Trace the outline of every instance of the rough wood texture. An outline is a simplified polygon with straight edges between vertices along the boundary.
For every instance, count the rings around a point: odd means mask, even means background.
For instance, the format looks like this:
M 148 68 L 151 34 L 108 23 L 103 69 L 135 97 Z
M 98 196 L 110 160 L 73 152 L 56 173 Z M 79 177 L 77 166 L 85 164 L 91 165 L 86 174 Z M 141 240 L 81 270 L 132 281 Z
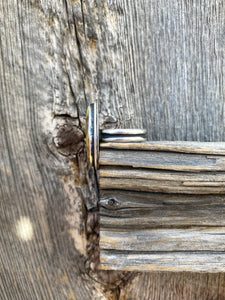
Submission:
M 87 168 L 84 147 L 84 122 L 87 105 L 90 100 L 88 89 L 88 79 L 85 75 L 86 71 L 90 73 L 89 67 L 96 69 L 93 62 L 96 51 L 96 42 L 91 31 L 95 23 L 94 19 L 88 23 L 84 21 L 84 15 L 88 15 L 88 8 L 79 1 L 0 1 L 0 84 L 1 112 L 0 161 L 1 237 L 0 300 L 27 299 L 59 299 L 82 300 L 114 298 L 118 295 L 121 284 L 130 278 L 123 273 L 103 272 L 99 271 L 98 252 L 98 225 L 96 213 L 97 207 L 96 185 L 93 177 Z M 105 10 L 99 5 L 99 12 Z
M 224 196 L 211 195 L 207 196 L 204 195 L 200 196 L 191 195 L 169 194 L 147 193 L 111 190 L 104 190 L 100 201 L 101 209 L 101 216 L 100 220 L 102 229 L 104 232 L 104 227 L 110 228 L 119 232 L 122 228 L 127 228 L 131 230 L 156 227 L 172 227 L 203 226 L 225 226 L 224 213 L 225 206 L 224 203 Z
M 139 169 L 115 167 L 101 167 L 99 172 L 100 176 L 101 189 L 109 188 L 120 189 L 125 189 L 130 190 L 132 185 L 132 190 L 178 193 L 202 194 L 219 193 L 224 193 L 225 179 L 225 172 L 210 172 L 203 172 L 199 173 L 187 172 L 176 172 L 157 170 L 148 170 L 140 168 Z
M 100 242 L 102 267 L 106 269 L 143 270 L 168 270 L 173 271 L 177 270 L 190 271 L 208 271 L 213 272 L 224 271 L 224 266 L 225 256 L 223 238 L 225 234 L 224 224 L 225 226 L 224 216 L 225 212 L 224 201 L 224 195 L 220 196 L 212 195 L 189 195 L 132 192 L 113 190 L 103 190 L 100 202 L 101 209 L 100 210 Z M 193 251 L 200 252 L 194 256 L 192 254 Z M 207 260 L 207 252 L 210 256 Z M 185 255 L 186 259 L 182 260 Z
M 127 1 L 122 0 L 115 2 L 110 2 L 109 13 L 114 19 L 110 29 L 103 33 L 106 39 L 102 49 L 101 56 L 103 63 L 98 67 L 102 67 L 102 79 L 104 79 L 104 88 L 100 92 L 101 113 L 106 123 L 106 115 L 111 122 L 119 119 L 120 125 L 124 127 L 135 127 L 146 128 L 148 132 L 148 140 L 182 140 L 211 142 L 220 141 L 225 141 L 224 76 L 224 21 L 225 13 L 223 1 L 197 1 L 157 0 Z
M 183 171 L 192 172 L 196 171 L 200 172 L 205 171 L 225 171 L 225 156 L 221 155 L 199 154 L 191 154 L 181 153 L 174 150 L 173 152 L 163 151 L 152 151 L 132 150 L 134 149 L 126 150 L 105 149 L 100 152 L 99 164 L 105 166 L 103 165 L 114 166 L 121 166 L 137 168 L 157 169 L 166 170 Z
M 184 147 L 175 144 L 167 150 L 165 142 L 161 147 L 160 143 L 153 145 L 151 143 L 131 144 L 126 144 L 120 145 L 111 143 L 106 146 L 102 145 L 99 164 L 101 165 L 99 173 L 100 183 L 101 189 L 115 189 L 152 192 L 203 194 L 225 194 L 225 157 L 224 153 L 225 143 L 211 143 L 204 146 L 204 143 L 186 143 Z M 213 155 L 214 153 L 220 151 L 220 155 Z
M 124 299 L 167 299 L 177 300 L 184 299 L 192 300 L 195 299 L 218 299 L 223 300 L 225 292 L 224 281 L 224 274 L 209 274 L 181 272 L 176 273 L 166 272 L 144 272 L 138 275 L 133 282 L 127 288 L 121 292 L 121 298 Z
M 224 251 L 225 237 L 225 228 L 223 227 L 216 228 L 202 227 L 192 227 L 187 229 L 181 228 L 171 228 L 167 229 L 161 228 L 153 229 L 155 228 L 138 230 L 138 228 L 132 228 L 133 231 L 123 230 L 118 234 L 115 230 L 105 229 L 101 231 L 100 248 L 107 250 L 115 249 L 119 251 L 133 251 L 134 245 L 136 251 L 146 251 L 144 252 L 153 251 L 163 251 L 166 244 L 166 251 L 171 251 L 176 252 L 188 250 L 193 251 L 209 251 L 222 253 Z
M 220 253 L 210 252 L 205 252 L 197 253 L 193 252 L 188 253 L 184 252 L 163 252 L 165 251 L 157 252 L 139 253 L 120 252 L 114 252 L 103 250 L 102 249 L 101 254 L 102 269 L 109 269 L 120 270 L 122 269 L 130 271 L 135 271 L 139 270 L 146 271 L 169 271 L 171 272 L 188 271 L 192 272 L 196 270 L 200 271 L 211 272 L 224 272 L 225 266 L 225 256 L 224 251 Z
M 1 168 L 0 182 L 1 204 L 1 265 L 0 298 L 6 300 L 23 299 L 141 299 L 203 299 L 225 299 L 224 274 L 145 273 L 140 274 L 126 288 L 127 278 L 118 272 L 99 272 L 96 267 L 98 228 L 93 178 L 85 179 L 85 157 L 82 153 L 83 145 L 82 125 L 88 103 L 100 99 L 101 126 L 145 127 L 148 131 L 148 140 L 179 140 L 224 141 L 225 134 L 224 101 L 224 1 L 147 0 L 89 1 L 70 0 L 64 1 L 9 0 L 0 2 L 0 60 L 1 134 L 0 138 Z M 87 214 L 86 230 L 83 218 Z M 85 255 L 86 243 L 88 247 Z
M 182 141 L 146 141 L 148 142 L 136 143 L 105 143 L 101 143 L 100 146 L 103 150 L 107 148 L 113 149 L 134 150 L 143 150 L 171 152 L 184 153 L 203 154 L 214 155 L 225 155 L 225 142 L 196 142 L 190 141 L 192 142 Z
M 167 142 L 153 142 L 137 144 L 117 144 L 111 143 L 101 144 L 99 177 L 101 198 L 100 203 L 100 257 L 102 268 L 109 269 L 146 271 L 151 270 L 157 271 L 161 270 L 176 271 L 197 271 L 214 272 L 225 271 L 225 254 L 224 250 L 225 222 L 225 195 L 224 182 L 225 158 L 224 153 L 225 143 L 217 143 Z M 221 154 L 214 154 L 219 150 Z

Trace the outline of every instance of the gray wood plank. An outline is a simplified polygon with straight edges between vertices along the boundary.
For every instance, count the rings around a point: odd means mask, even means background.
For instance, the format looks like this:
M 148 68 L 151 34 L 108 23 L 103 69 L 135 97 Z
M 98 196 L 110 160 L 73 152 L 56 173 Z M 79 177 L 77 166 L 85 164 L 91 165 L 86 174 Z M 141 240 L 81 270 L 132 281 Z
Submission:
M 148 151 L 126 150 L 116 150 L 106 149 L 101 151 L 100 152 L 99 165 L 124 166 L 128 166 L 138 168 L 163 169 L 164 170 L 187 171 L 191 172 L 196 171 L 196 172 L 203 171 L 225 171 L 225 159 L 223 156 L 215 155 L 188 154 L 182 153 L 168 152 Z
M 101 265 L 103 269 L 111 269 L 115 270 L 123 268 L 123 269 L 131 271 L 139 270 L 146 271 L 165 271 L 176 272 L 180 271 L 197 272 L 206 272 L 210 270 L 211 273 L 224 272 L 225 268 L 225 252 L 219 252 L 215 253 L 213 252 L 207 253 L 183 252 L 173 252 L 167 253 L 163 252 L 143 253 L 137 253 L 121 252 L 102 250 L 101 255 Z
M 128 149 L 137 150 L 142 150 L 159 151 L 185 153 L 208 154 L 214 154 L 225 155 L 225 142 L 205 142 L 183 141 L 146 141 L 148 142 L 134 143 L 112 143 L 107 142 L 103 143 L 100 143 L 100 148 L 105 149 L 103 148 L 118 149 L 123 149 L 130 150 Z
M 184 229 L 180 228 L 146 229 L 139 230 L 135 228 L 124 230 L 118 227 L 113 230 L 103 228 L 101 231 L 100 240 L 100 246 L 101 250 L 121 251 L 125 252 L 130 250 L 130 253 L 145 252 L 163 251 L 167 252 L 184 251 L 200 251 L 225 252 L 225 227 L 193 227 Z M 140 257 L 143 253 L 139 253 Z
M 213 195 L 189 195 L 146 193 L 111 190 L 109 191 L 103 191 L 99 204 L 100 204 L 100 222 L 102 231 L 104 227 L 112 230 L 130 228 L 134 229 L 162 227 L 166 228 L 171 227 L 204 226 L 225 226 L 225 220 L 224 216 L 225 206 L 225 196 Z
M 165 193 L 169 193 L 182 194 L 180 193 L 189 194 L 225 194 L 225 181 L 220 181 L 212 182 L 206 181 L 198 182 L 178 181 L 164 180 L 166 181 L 158 180 L 141 179 L 125 178 L 106 178 L 102 177 L 104 178 L 100 178 L 100 185 L 102 190 L 107 189 L 114 189 L 139 191 Z
M 150 180 L 167 181 L 171 181 L 171 183 L 176 182 L 185 182 L 185 184 L 201 185 L 207 182 L 208 185 L 219 182 L 217 183 L 222 185 L 225 180 L 225 172 L 184 172 L 176 172 L 166 171 L 166 172 L 159 170 L 150 170 L 143 168 L 132 168 L 109 166 L 101 166 L 99 171 L 99 175 L 100 179 L 103 178 L 120 178 L 121 180 L 126 179 L 143 179 Z

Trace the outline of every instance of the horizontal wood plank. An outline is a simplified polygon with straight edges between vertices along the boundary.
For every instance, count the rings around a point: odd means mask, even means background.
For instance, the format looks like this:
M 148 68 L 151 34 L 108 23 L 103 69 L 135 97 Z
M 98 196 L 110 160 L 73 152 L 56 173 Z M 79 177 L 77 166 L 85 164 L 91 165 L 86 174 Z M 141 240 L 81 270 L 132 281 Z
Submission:
M 99 202 L 100 208 L 100 220 L 101 228 L 111 228 L 113 231 L 115 227 L 120 229 L 129 228 L 142 229 L 140 228 L 173 227 L 200 226 L 225 226 L 225 195 L 193 195 L 167 194 L 149 193 L 125 191 L 109 190 L 101 192 L 102 197 Z
M 100 183 L 101 189 L 116 189 L 129 190 L 153 192 L 198 194 L 225 194 L 225 172 L 183 172 L 146 169 L 142 168 L 133 168 L 105 166 L 101 166 L 99 173 Z
M 217 182 L 212 182 L 208 181 L 202 182 L 194 182 L 176 181 L 164 180 L 166 181 L 140 179 L 122 178 L 124 179 L 118 178 L 100 178 L 100 183 L 101 189 L 114 189 L 112 188 L 123 190 L 144 191 L 149 192 L 174 193 L 197 194 L 225 194 L 225 181 Z
M 190 227 L 192 228 L 179 229 L 175 228 L 151 229 L 145 229 L 141 230 L 133 229 L 121 230 L 120 228 L 112 230 L 102 229 L 100 239 L 100 246 L 102 250 L 107 250 L 130 251 L 135 253 L 139 251 L 141 252 L 162 251 L 168 252 L 169 251 L 212 251 L 221 252 L 225 251 L 225 227 Z
M 109 149 L 105 149 L 100 151 L 99 165 L 122 166 L 128 166 L 138 168 L 160 169 L 164 170 L 187 171 L 191 172 L 196 171 L 198 172 L 203 171 L 225 171 L 225 156 L 215 155 L 191 154 L 184 153 L 166 152 L 155 151 L 121 150 Z
M 124 178 L 141 179 L 145 179 L 165 181 L 173 181 L 196 182 L 201 182 L 199 183 L 206 182 L 225 182 L 225 170 L 222 172 L 176 172 L 170 171 L 154 170 L 150 170 L 143 168 L 137 168 L 137 169 L 130 167 L 131 168 L 126 167 L 110 166 L 101 166 L 99 173 L 100 179 L 105 177 L 116 178 L 120 178 L 121 180 Z
M 217 155 L 225 155 L 225 142 L 206 142 L 172 141 L 146 141 L 148 142 L 138 143 L 101 143 L 100 146 L 102 149 L 106 148 L 117 149 L 136 150 L 155 151 L 172 152 L 189 153 Z
M 173 272 L 183 271 L 196 272 L 194 271 L 203 272 L 225 272 L 225 252 L 215 252 L 217 253 L 209 252 L 197 253 L 187 252 L 173 252 L 167 253 L 163 252 L 143 253 L 137 253 L 133 254 L 128 252 L 121 252 L 102 250 L 100 260 L 101 258 L 101 265 L 102 269 L 110 269 L 117 270 L 121 269 L 131 271 L 175 271 Z

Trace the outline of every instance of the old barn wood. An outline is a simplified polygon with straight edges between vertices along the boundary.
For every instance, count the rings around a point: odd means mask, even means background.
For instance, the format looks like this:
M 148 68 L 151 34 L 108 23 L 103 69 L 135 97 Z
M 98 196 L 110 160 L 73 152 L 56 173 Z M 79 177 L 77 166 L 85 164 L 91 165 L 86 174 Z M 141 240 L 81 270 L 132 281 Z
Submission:
M 225 143 L 169 142 L 149 142 L 145 143 L 104 143 L 100 144 L 99 175 L 101 197 L 100 202 L 100 246 L 101 252 L 100 257 L 102 267 L 106 269 L 140 270 L 201 271 L 208 271 L 212 272 L 225 271 Z
M 225 37 L 224 33 L 225 1 L 221 0 L 57 0 L 1 0 L 0 6 L 0 205 L 0 300 L 7 300 L 106 300 L 182 300 L 223 300 L 225 293 L 225 273 L 172 272 L 135 272 L 103 271 L 99 265 L 99 237 L 98 210 L 94 176 L 86 174 L 87 170 L 84 138 L 85 116 L 88 105 L 93 102 L 99 102 L 99 122 L 102 129 L 117 127 L 122 128 L 146 128 L 148 140 L 219 142 L 225 141 Z M 222 194 L 200 195 L 195 194 L 196 198 L 208 197 L 208 203 L 215 201 L 220 205 Z M 155 194 L 155 202 L 167 201 L 176 194 Z M 203 226 L 202 240 L 206 236 L 211 249 L 208 224 Z M 152 249 L 158 244 L 163 228 L 152 228 L 158 232 Z M 221 234 L 217 240 L 218 247 L 221 252 L 223 237 Z M 180 238 L 184 228 L 172 228 Z M 218 208 L 216 222 L 224 220 Z M 171 237 L 170 249 L 176 245 Z M 181 194 L 190 201 L 190 194 Z M 193 236 L 192 232 L 187 233 L 186 238 Z M 128 233 L 125 243 L 130 244 Z M 130 196 L 128 208 L 133 204 Z M 199 244 L 196 233 L 195 245 Z M 202 207 L 208 204 L 202 200 Z M 166 239 L 173 235 L 172 230 Z M 144 199 L 137 201 L 146 203 Z

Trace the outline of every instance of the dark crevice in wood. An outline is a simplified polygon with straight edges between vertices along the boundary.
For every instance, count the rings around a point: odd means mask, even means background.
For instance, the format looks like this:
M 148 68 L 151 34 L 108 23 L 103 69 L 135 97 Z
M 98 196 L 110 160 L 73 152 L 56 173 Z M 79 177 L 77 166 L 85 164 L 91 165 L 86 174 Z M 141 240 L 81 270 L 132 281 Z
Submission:
M 57 117 L 62 118 L 66 118 L 67 119 L 68 118 L 72 120 L 76 120 L 80 118 L 78 117 L 74 117 L 69 114 L 63 113 L 62 114 L 56 113 L 58 114 L 54 114 L 53 118 L 59 118 Z
M 83 4 L 83 0 L 80 0 L 81 8 L 82 17 L 83 27 L 84 35 L 86 39 L 86 33 L 85 24 L 84 9 Z
M 84 66 L 82 54 L 81 44 L 79 40 L 78 32 L 77 27 L 75 16 L 73 13 L 74 29 L 76 40 L 77 45 L 79 54 L 79 59 L 81 64 L 82 72 L 81 76 L 83 85 L 83 89 L 84 97 L 86 104 L 86 108 L 87 106 L 87 99 L 86 94 L 85 90 L 86 92 L 84 77 L 85 77 Z

